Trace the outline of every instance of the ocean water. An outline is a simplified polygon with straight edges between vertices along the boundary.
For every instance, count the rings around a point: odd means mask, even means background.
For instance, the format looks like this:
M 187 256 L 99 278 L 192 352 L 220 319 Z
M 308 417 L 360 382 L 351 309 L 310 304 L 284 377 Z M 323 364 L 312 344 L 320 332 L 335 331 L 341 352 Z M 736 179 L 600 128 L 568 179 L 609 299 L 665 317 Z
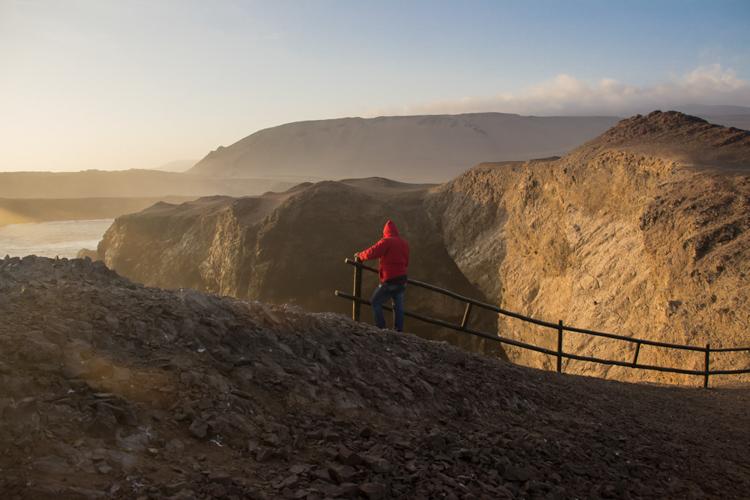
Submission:
M 61 257 L 74 258 L 81 248 L 95 249 L 105 232 L 112 223 L 114 219 L 60 221 L 37 223 L 14 224 L 0 227 L 0 259 L 6 255 L 17 256 L 35 255 L 49 257 Z

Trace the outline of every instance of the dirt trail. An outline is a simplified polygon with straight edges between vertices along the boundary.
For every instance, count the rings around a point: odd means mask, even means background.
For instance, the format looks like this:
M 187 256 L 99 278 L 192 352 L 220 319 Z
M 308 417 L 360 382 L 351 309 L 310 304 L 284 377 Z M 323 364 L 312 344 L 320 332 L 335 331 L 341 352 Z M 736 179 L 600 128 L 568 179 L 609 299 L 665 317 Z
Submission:
M 743 498 L 750 487 L 750 467 L 747 462 L 750 392 L 746 389 L 698 390 L 636 385 L 543 372 L 472 354 L 446 344 L 374 329 L 330 313 L 314 314 L 187 291 L 168 291 L 138 286 L 91 261 L 29 258 L 0 260 L 0 470 L 2 498 L 512 498 Z

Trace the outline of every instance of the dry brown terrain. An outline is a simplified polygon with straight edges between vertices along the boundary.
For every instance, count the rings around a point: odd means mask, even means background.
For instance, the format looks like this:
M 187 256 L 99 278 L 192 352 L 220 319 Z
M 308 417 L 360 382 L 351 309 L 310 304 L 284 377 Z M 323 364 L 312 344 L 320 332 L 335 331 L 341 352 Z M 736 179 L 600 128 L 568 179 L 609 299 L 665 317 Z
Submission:
M 382 236 L 382 228 L 387 218 L 392 218 L 411 245 L 411 274 L 476 298 L 485 298 L 460 272 L 445 250 L 437 229 L 431 224 L 422 207 L 429 185 L 405 184 L 378 178 L 300 185 L 289 191 L 244 198 L 212 197 L 178 205 L 160 203 L 142 212 L 117 218 L 100 243 L 98 253 L 108 267 L 140 283 L 169 288 L 190 288 L 243 298 L 257 299 L 277 304 L 291 303 L 312 311 L 348 312 L 352 308 L 349 303 L 332 295 L 335 289 L 350 291 L 352 287 L 352 268 L 344 264 L 344 259 L 374 243 Z M 463 312 L 463 304 L 411 287 L 408 293 L 409 308 L 456 321 Z M 474 337 L 437 331 L 433 327 L 407 320 L 409 331 L 437 338 L 449 338 L 468 347 L 484 349 L 484 344 Z M 494 331 L 494 317 L 477 314 L 474 319 L 476 325 Z M 376 283 L 376 276 L 366 273 L 363 289 L 368 298 Z M 499 347 L 493 344 L 486 348 L 496 353 Z M 369 319 L 371 313 L 367 309 L 362 316 Z
M 435 283 L 541 319 L 647 339 L 718 348 L 747 345 L 750 320 L 750 230 L 750 132 L 715 125 L 678 113 L 654 113 L 629 119 L 560 159 L 482 165 L 439 187 L 402 184 L 381 179 L 305 184 L 287 192 L 242 199 L 210 198 L 178 206 L 162 205 L 117 220 L 99 247 L 107 265 L 136 281 L 163 287 L 186 287 L 279 303 L 290 302 L 314 311 L 346 311 L 348 304 L 330 296 L 333 289 L 350 289 L 350 269 L 340 261 L 378 238 L 384 219 L 392 217 L 413 244 L 412 277 Z M 567 371 L 595 376 L 699 385 L 699 378 L 640 371 L 572 361 L 564 364 Z M 635 345 L 568 334 L 564 346 L 569 352 L 624 361 L 633 360 Z M 703 353 L 684 353 L 645 347 L 639 353 L 640 363 L 703 370 Z M 505 335 L 555 349 L 555 333 L 500 318 L 499 329 Z M 452 301 L 440 301 L 411 289 L 408 306 L 458 322 L 462 306 Z M 712 359 L 713 369 L 744 369 L 750 366 L 749 354 L 716 354 Z M 525 351 L 511 350 L 514 361 L 550 369 L 554 359 Z M 745 379 L 718 376 L 712 384 Z M 474 325 L 493 330 L 484 320 Z
M 750 480 L 747 452 L 750 395 L 746 389 L 701 390 L 637 385 L 539 371 L 468 353 L 448 345 L 357 324 L 337 314 L 308 314 L 295 309 L 206 295 L 191 290 L 167 291 L 132 284 L 98 263 L 31 258 L 0 260 L 0 451 L 0 494 L 7 499 L 169 498 L 173 499 L 242 498 L 260 499 L 387 498 L 560 498 L 746 498 Z
M 428 208 L 443 232 L 445 245 L 462 272 L 490 298 L 503 307 L 554 322 L 561 318 L 568 324 L 649 339 L 702 346 L 726 347 L 750 345 L 750 132 L 721 127 L 677 113 L 654 113 L 625 120 L 602 136 L 558 160 L 481 165 L 440 188 L 428 200 Z M 629 361 L 635 352 L 632 344 L 568 334 L 564 349 L 583 354 Z M 696 384 L 700 381 L 677 375 L 647 373 L 621 368 L 574 362 L 565 365 L 567 371 L 590 375 Z M 643 348 L 639 360 L 644 363 L 703 370 L 703 354 Z M 503 334 L 549 347 L 556 347 L 555 333 L 501 318 L 499 329 Z M 750 367 L 750 357 L 745 353 L 714 356 L 713 368 L 740 369 Z M 542 355 L 511 349 L 511 358 L 518 363 L 550 368 L 554 360 Z

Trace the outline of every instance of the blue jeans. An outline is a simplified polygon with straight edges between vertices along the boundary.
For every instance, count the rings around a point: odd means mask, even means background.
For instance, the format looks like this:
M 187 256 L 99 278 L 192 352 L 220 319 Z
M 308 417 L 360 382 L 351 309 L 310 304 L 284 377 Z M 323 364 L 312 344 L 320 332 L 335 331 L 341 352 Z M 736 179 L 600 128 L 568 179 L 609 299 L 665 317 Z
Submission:
M 406 284 L 395 284 L 381 283 L 374 291 L 371 298 L 371 303 L 374 315 L 374 321 L 377 327 L 381 328 L 385 328 L 386 324 L 383 312 L 383 305 L 388 299 L 392 299 L 394 316 L 395 330 L 402 332 L 404 323 L 404 299 Z

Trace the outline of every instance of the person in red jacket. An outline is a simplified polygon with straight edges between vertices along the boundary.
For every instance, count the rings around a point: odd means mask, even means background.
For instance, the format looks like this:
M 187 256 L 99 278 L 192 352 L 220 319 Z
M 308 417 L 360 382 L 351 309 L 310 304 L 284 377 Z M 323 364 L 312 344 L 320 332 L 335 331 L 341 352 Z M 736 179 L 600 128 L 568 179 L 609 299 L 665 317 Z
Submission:
M 389 219 L 383 228 L 383 238 L 366 250 L 355 254 L 356 258 L 362 261 L 379 258 L 379 285 L 372 294 L 371 303 L 373 309 L 375 325 L 381 328 L 386 328 L 382 306 L 388 299 L 392 299 L 393 303 L 395 330 L 402 332 L 404 323 L 404 298 L 407 281 L 407 271 L 409 260 L 409 245 L 399 234 L 395 224 Z

